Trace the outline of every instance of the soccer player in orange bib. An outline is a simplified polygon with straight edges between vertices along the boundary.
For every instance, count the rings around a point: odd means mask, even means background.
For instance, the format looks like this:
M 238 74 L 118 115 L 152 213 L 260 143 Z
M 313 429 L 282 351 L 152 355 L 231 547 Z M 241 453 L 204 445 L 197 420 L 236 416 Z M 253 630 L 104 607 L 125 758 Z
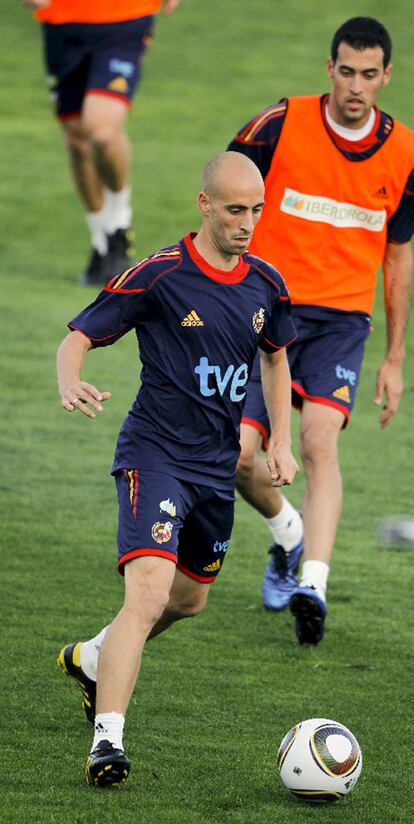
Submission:
M 113 273 L 122 271 L 130 264 L 132 241 L 132 219 L 130 173 L 130 147 L 125 128 L 128 111 L 140 79 L 143 57 L 152 36 L 155 16 L 161 8 L 168 15 L 181 0 L 23 0 L 23 4 L 35 10 L 35 16 L 42 24 L 47 79 L 56 114 L 63 127 L 73 177 L 85 210 L 91 238 L 91 256 L 80 282 L 87 285 L 105 283 Z
M 387 426 L 397 411 L 403 387 L 404 334 L 407 322 L 412 273 L 411 238 L 414 228 L 414 133 L 375 106 L 378 93 L 391 80 L 391 39 L 383 25 L 372 17 L 355 17 L 344 23 L 334 35 L 327 67 L 332 86 L 329 94 L 284 99 L 264 110 L 243 127 L 228 147 L 253 159 L 265 179 L 266 205 L 249 250 L 275 265 L 285 277 L 291 296 L 298 339 L 288 348 L 294 406 L 301 410 L 300 452 L 308 481 L 301 516 L 282 495 L 269 484 L 264 460 L 259 455 L 260 438 L 265 443 L 269 433 L 258 373 L 250 381 L 241 429 L 242 451 L 238 466 L 238 490 L 265 517 L 274 539 L 263 585 L 264 603 L 267 609 L 280 610 L 289 606 L 296 619 L 296 633 L 300 643 L 317 644 L 323 636 L 326 613 L 326 591 L 329 567 L 341 511 L 342 487 L 337 452 L 338 433 L 346 426 L 354 403 L 366 339 L 369 334 L 377 271 L 382 264 L 387 334 L 385 357 L 377 372 L 375 404 L 385 403 L 379 420 L 381 428 Z M 304 547 L 304 561 L 299 582 L 296 577 Z

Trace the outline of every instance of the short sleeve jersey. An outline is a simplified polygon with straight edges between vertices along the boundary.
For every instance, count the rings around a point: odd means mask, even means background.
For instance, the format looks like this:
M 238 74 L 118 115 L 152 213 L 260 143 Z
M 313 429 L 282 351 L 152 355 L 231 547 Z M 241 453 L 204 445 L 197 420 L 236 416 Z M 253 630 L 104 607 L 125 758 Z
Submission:
M 135 468 L 168 471 L 176 477 L 220 488 L 227 488 L 234 483 L 235 467 L 239 451 L 239 428 L 246 392 L 246 386 L 257 347 L 271 353 L 287 345 L 297 336 L 292 320 L 289 295 L 283 279 L 274 267 L 247 253 L 241 256 L 235 269 L 229 272 L 212 267 L 200 256 L 189 235 L 176 245 L 161 250 L 110 281 L 94 302 L 69 323 L 70 329 L 77 329 L 89 338 L 94 348 L 111 344 L 133 328 L 136 332 L 142 366 L 140 390 L 119 432 L 112 471 Z

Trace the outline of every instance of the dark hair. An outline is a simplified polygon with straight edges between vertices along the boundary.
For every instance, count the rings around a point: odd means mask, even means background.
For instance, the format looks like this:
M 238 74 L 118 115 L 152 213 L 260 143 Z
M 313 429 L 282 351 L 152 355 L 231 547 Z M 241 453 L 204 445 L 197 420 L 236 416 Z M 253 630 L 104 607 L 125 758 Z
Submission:
M 350 19 L 340 26 L 334 35 L 331 47 L 331 58 L 335 64 L 340 43 L 344 42 L 356 50 L 361 50 L 378 46 L 382 47 L 383 53 L 383 62 L 385 69 L 390 61 L 392 45 L 390 35 L 384 26 L 376 19 L 369 17 L 355 17 Z

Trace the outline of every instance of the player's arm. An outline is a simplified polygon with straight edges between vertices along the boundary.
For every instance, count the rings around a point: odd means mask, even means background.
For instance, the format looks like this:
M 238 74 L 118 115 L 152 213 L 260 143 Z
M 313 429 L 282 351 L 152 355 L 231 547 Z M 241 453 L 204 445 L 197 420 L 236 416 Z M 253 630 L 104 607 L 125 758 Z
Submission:
M 48 5 L 49 5 L 50 1 L 51 0 L 22 0 L 22 4 L 36 11 L 37 10 L 43 8 Z
M 227 151 L 236 151 L 244 154 L 256 164 L 265 180 L 268 173 L 281 134 L 287 111 L 288 102 L 285 98 L 278 103 L 268 107 L 250 120 L 236 135 L 227 147 Z
M 398 244 L 389 242 L 386 247 L 383 263 L 384 299 L 385 305 L 387 336 L 387 342 L 385 358 L 377 373 L 375 403 L 380 406 L 385 395 L 385 404 L 379 420 L 381 427 L 386 427 L 397 412 L 403 389 L 403 379 L 402 370 L 405 353 L 404 337 L 408 320 L 412 279 L 413 259 L 411 246 L 410 242 Z
M 162 14 L 166 16 L 167 16 L 172 13 L 175 9 L 180 4 L 181 0 L 163 0 L 162 4 L 161 5 Z
M 276 487 L 292 483 L 299 468 L 291 452 L 291 378 L 285 348 L 281 348 L 277 352 L 269 353 L 260 350 L 261 374 L 264 397 L 271 428 L 271 435 L 267 455 L 267 463 L 271 477 L 272 485 Z
M 103 408 L 101 404 L 110 397 L 111 393 L 107 391 L 101 392 L 93 385 L 81 380 L 81 370 L 87 354 L 92 347 L 91 341 L 79 331 L 75 330 L 67 335 L 59 346 L 57 354 L 57 382 L 62 406 L 67 412 L 72 412 L 76 409 L 92 419 L 96 417 L 95 411 L 100 413 Z

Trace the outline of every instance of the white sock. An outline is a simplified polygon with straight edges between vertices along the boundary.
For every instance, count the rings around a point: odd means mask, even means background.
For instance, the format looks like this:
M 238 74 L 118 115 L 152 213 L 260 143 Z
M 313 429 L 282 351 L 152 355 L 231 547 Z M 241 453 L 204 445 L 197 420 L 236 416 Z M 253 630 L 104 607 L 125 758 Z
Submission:
M 107 626 L 93 638 L 88 641 L 82 643 L 80 650 L 80 664 L 81 668 L 87 677 L 94 681 L 97 679 L 97 673 L 98 661 L 102 643 L 108 627 Z
M 107 189 L 105 192 L 107 199 L 108 208 L 106 216 L 106 230 L 107 234 L 111 234 L 115 233 L 117 229 L 128 229 L 131 225 L 132 221 L 131 192 L 131 187 L 127 186 L 118 192 L 114 192 Z
M 94 725 L 95 732 L 91 752 L 101 740 L 107 740 L 111 742 L 115 748 L 123 750 L 123 731 L 125 720 L 124 716 L 122 714 L 114 712 L 102 713 L 96 715 Z
M 329 565 L 323 562 L 315 560 L 303 561 L 302 573 L 299 586 L 315 587 L 318 595 L 325 601 L 326 597 L 327 580 L 329 573 Z
M 98 253 L 103 256 L 108 252 L 108 244 L 106 232 L 106 228 L 108 219 L 108 204 L 106 194 L 103 208 L 98 211 L 86 213 L 86 220 L 90 231 L 92 247 L 98 251 Z
M 302 519 L 299 513 L 289 502 L 284 496 L 282 506 L 279 513 L 271 518 L 264 519 L 276 543 L 280 544 L 287 553 L 294 547 L 298 545 L 303 536 L 303 526 Z

